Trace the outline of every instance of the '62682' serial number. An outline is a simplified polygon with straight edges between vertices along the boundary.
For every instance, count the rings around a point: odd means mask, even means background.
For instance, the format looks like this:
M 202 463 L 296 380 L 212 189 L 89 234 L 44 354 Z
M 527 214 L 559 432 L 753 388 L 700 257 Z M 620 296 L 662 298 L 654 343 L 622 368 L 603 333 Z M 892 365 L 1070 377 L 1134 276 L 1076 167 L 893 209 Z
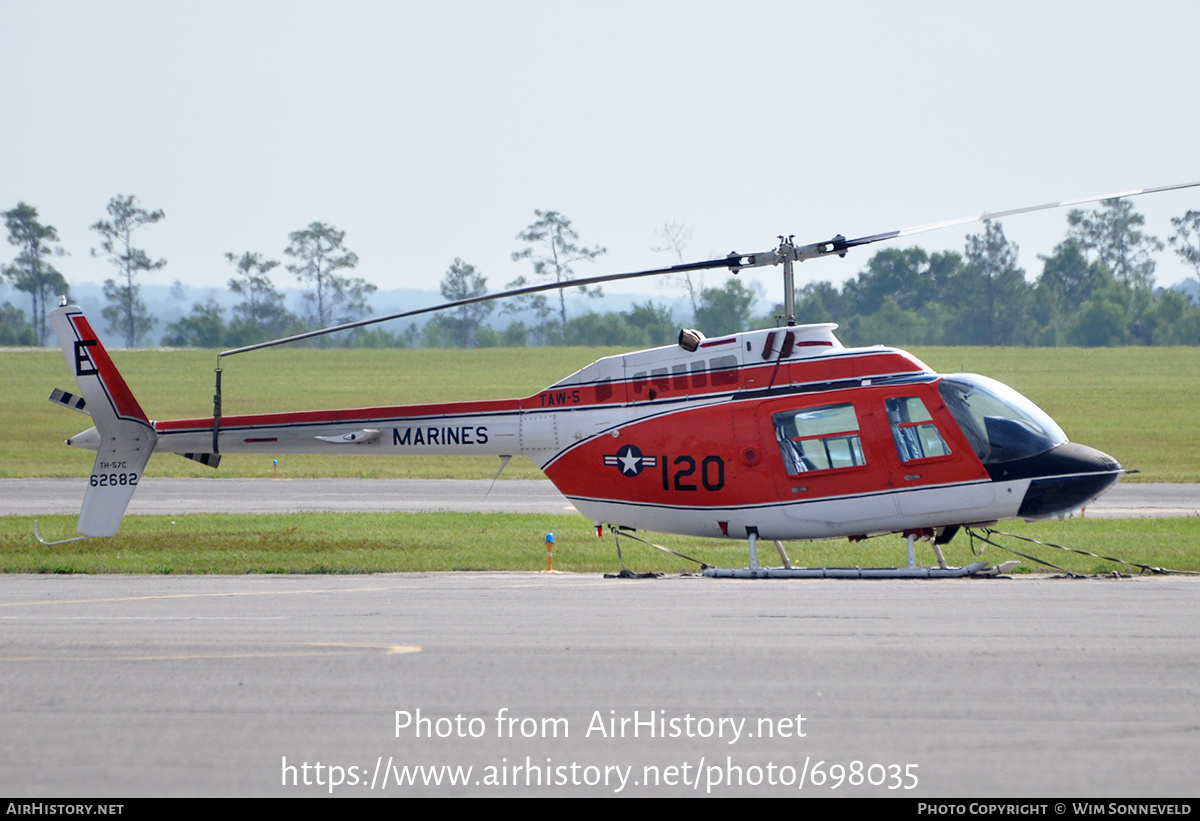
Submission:
M 90 477 L 90 485 L 94 487 L 105 487 L 128 486 L 138 485 L 138 473 L 130 473 L 120 472 L 118 473 L 110 473 L 92 474 Z

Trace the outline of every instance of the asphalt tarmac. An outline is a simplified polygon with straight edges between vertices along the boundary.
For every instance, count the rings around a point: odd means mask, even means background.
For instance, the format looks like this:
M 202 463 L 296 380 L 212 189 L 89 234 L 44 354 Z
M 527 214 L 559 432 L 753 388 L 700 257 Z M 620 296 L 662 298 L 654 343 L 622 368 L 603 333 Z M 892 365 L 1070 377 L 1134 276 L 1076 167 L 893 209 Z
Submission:
M 1184 578 L 1066 580 L 1041 578 L 922 581 L 728 581 L 690 577 L 629 581 L 589 575 L 450 573 L 336 577 L 0 577 L 1 793 L 9 797 L 258 796 L 614 796 L 1178 797 L 1195 796 L 1200 744 L 1200 579 Z
M 682 577 L 629 581 L 568 574 L 445 573 L 364 576 L 236 577 L 0 576 L 0 794 L 35 798 L 170 796 L 702 796 L 899 796 L 911 798 L 1193 797 L 1200 758 L 1200 578 L 1067 579 L 1041 577 L 923 581 L 740 581 Z M 323 510 L 524 510 L 562 512 L 570 506 L 542 482 L 398 482 L 147 479 L 130 512 Z M 1197 487 L 1123 484 L 1085 513 L 1198 515 Z M 72 512 L 83 492 L 79 480 L 0 481 L 0 513 Z

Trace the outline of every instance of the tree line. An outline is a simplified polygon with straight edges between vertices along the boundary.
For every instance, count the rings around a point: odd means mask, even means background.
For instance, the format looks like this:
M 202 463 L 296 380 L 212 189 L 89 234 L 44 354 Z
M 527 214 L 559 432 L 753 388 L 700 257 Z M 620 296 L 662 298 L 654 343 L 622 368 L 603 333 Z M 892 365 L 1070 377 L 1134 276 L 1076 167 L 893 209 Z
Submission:
M 256 252 L 226 253 L 226 259 L 234 271 L 227 287 L 242 298 L 228 323 L 215 301 L 194 305 L 191 314 L 165 327 L 164 345 L 213 347 L 228 344 L 247 344 L 305 330 L 358 319 L 371 311 L 366 300 L 377 288 L 365 280 L 343 274 L 357 265 L 357 255 L 343 248 L 345 232 L 316 221 L 305 228 L 291 233 L 283 254 L 292 260 L 285 268 L 309 289 L 305 291 L 306 316 L 295 316 L 284 307 L 282 294 L 273 284 L 268 273 L 281 263 Z M 103 290 L 107 304 L 102 311 L 109 332 L 117 335 L 130 347 L 145 343 L 158 323 L 141 298 L 141 276 L 165 268 L 166 259 L 154 259 L 134 242 L 142 230 L 166 218 L 163 209 L 145 210 L 133 195 L 117 195 L 106 206 L 107 216 L 89 227 L 100 238 L 91 255 L 107 260 L 116 270 L 116 277 L 105 280 Z M 55 227 L 42 224 L 35 208 L 23 202 L 3 213 L 9 242 L 18 249 L 15 259 L 0 268 L 0 273 L 16 290 L 30 294 L 32 320 L 9 302 L 0 305 L 0 345 L 44 345 L 47 341 L 46 313 L 50 302 L 59 297 L 70 300 L 69 285 L 51 261 L 64 255 Z
M 963 251 L 928 252 L 918 247 L 877 251 L 858 275 L 839 287 L 829 282 L 812 282 L 797 291 L 796 312 L 798 322 L 838 321 L 846 344 L 1049 345 L 1200 344 L 1200 305 L 1179 291 L 1153 287 L 1154 257 L 1166 245 L 1143 231 L 1144 219 L 1126 200 L 1106 200 L 1094 209 L 1069 211 L 1067 236 L 1049 255 L 1039 256 L 1043 270 L 1032 282 L 1018 265 L 1018 250 L 995 221 L 968 237 Z M 351 274 L 360 260 L 345 244 L 346 232 L 319 221 L 289 234 L 282 262 L 255 251 L 227 252 L 228 289 L 240 298 L 229 317 L 215 300 L 194 304 L 189 314 L 163 328 L 163 346 L 233 347 L 369 317 L 375 285 Z M 314 343 L 356 346 L 435 347 L 565 345 L 645 347 L 672 343 L 679 325 L 671 310 L 648 299 L 625 311 L 569 315 L 565 289 L 550 297 L 540 294 L 460 306 L 441 313 L 421 328 L 413 322 L 397 331 L 360 329 Z M 100 239 L 91 254 L 107 260 L 117 272 L 103 284 L 107 327 L 130 347 L 149 341 L 157 323 L 140 297 L 141 278 L 166 266 L 137 245 L 144 230 L 165 218 L 164 211 L 143 209 L 134 196 L 119 195 L 108 201 L 107 216 L 89 227 Z M 23 202 L 2 214 L 16 257 L 0 268 L 0 274 L 31 300 L 29 316 L 8 301 L 0 305 L 0 345 L 44 345 L 47 341 L 46 312 L 58 295 L 69 295 L 69 286 L 52 261 L 64 256 L 55 227 L 41 223 L 36 209 Z M 513 261 L 529 261 L 531 272 L 505 284 L 507 288 L 575 279 L 577 263 L 596 261 L 607 249 L 583 245 L 569 218 L 559 212 L 537 210 L 534 222 L 515 236 L 522 247 L 511 253 Z M 734 276 L 711 288 L 689 274 L 675 277 L 691 311 L 684 321 L 711 336 L 779 324 L 782 306 L 766 317 L 753 314 L 759 290 Z M 439 282 L 443 298 L 455 302 L 488 294 L 487 278 L 472 265 L 456 257 Z M 1171 247 L 1200 277 L 1200 210 L 1172 219 Z M 692 231 L 671 221 L 655 232 L 664 243 L 650 250 L 674 254 L 682 262 Z M 302 313 L 289 312 L 271 274 L 282 267 L 304 287 Z M 587 297 L 603 296 L 600 287 L 574 289 Z M 496 325 L 488 324 L 499 307 Z
M 1122 345 L 1200 345 L 1200 305 L 1180 291 L 1153 287 L 1154 254 L 1166 247 L 1159 239 L 1143 232 L 1144 219 L 1126 200 L 1107 200 L 1091 211 L 1069 211 L 1067 235 L 1049 255 L 1038 255 L 1043 271 L 1031 282 L 1017 263 L 1018 247 L 1006 239 L 1000 223 L 985 223 L 982 231 L 967 238 L 964 252 L 928 252 L 918 247 L 882 250 L 874 255 L 860 274 L 839 289 L 821 282 L 806 285 L 797 295 L 797 317 L 800 322 L 837 318 L 842 324 L 841 337 L 850 345 L 886 341 L 897 344 L 1085 346 Z M 1200 211 L 1191 211 L 1171 220 L 1175 230 L 1169 241 L 1176 253 L 1200 276 Z

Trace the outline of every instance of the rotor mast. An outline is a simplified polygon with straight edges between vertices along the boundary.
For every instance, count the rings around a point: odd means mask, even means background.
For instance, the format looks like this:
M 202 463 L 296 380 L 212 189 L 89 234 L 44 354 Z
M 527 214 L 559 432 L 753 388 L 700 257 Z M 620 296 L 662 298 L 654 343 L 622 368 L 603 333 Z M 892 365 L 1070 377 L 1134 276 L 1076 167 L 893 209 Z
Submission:
M 730 268 L 736 273 L 742 268 L 761 267 L 781 264 L 783 268 L 784 310 L 783 318 L 787 326 L 796 326 L 795 308 L 794 263 L 834 254 L 842 258 L 853 244 L 840 234 L 830 240 L 800 246 L 794 245 L 794 235 L 779 236 L 780 244 L 774 251 L 739 256 L 736 265 L 731 264 Z M 731 253 L 730 258 L 737 256 Z
M 793 259 L 789 251 L 794 250 L 794 235 L 783 236 L 779 235 L 780 245 L 778 251 L 783 257 L 784 318 L 786 326 L 790 327 L 796 325 L 795 314 L 795 305 Z

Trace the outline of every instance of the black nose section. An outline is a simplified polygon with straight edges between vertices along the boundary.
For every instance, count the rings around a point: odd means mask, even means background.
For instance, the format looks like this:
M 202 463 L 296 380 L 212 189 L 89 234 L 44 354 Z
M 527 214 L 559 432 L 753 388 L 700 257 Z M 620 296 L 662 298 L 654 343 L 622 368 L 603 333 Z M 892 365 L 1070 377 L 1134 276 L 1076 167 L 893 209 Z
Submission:
M 1008 481 L 1027 478 L 1032 479 L 1018 514 L 1022 518 L 1034 519 L 1047 517 L 1079 508 L 1098 496 L 1118 481 L 1125 470 L 1118 461 L 1098 450 L 1074 443 L 1065 443 L 1036 456 L 986 466 L 993 481 Z

